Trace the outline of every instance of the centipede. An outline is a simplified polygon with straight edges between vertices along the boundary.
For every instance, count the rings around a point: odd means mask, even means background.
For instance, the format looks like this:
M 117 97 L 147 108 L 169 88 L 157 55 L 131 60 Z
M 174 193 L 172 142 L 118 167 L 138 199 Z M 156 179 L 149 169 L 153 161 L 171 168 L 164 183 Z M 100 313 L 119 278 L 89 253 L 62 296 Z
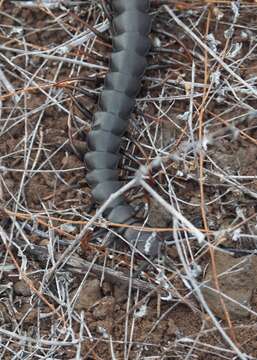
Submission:
M 152 20 L 149 14 L 150 6 L 149 0 L 111 0 L 111 7 L 113 14 L 111 26 L 112 30 L 112 50 L 109 71 L 106 75 L 102 91 L 99 98 L 97 110 L 94 114 L 92 128 L 88 135 L 88 150 L 84 158 L 87 169 L 86 179 L 92 190 L 92 194 L 97 204 L 101 205 L 114 193 L 121 188 L 124 183 L 119 178 L 119 171 L 118 167 L 121 156 L 120 149 L 122 137 L 127 130 L 130 117 L 135 107 L 136 99 L 141 87 L 141 82 L 147 66 L 147 56 L 151 47 L 151 42 L 149 38 Z M 124 196 L 118 196 L 104 212 L 104 216 L 108 221 L 116 223 L 140 225 L 135 215 L 134 209 L 126 200 Z M 129 244 L 137 239 L 137 248 L 145 254 L 156 254 L 158 242 L 151 232 L 140 232 L 132 228 L 127 228 L 122 234 Z

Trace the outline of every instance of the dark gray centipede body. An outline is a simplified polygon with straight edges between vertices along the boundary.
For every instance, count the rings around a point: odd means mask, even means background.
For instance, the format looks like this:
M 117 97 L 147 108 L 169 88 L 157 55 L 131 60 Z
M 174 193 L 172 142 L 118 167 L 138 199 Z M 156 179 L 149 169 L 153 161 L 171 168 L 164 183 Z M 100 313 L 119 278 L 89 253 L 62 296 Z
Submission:
M 94 121 L 92 129 L 88 137 L 89 152 L 84 156 L 88 171 L 86 178 L 92 189 L 92 193 L 97 203 L 102 204 L 116 191 L 121 187 L 122 183 L 119 179 L 118 165 L 120 158 L 120 151 L 121 138 L 127 128 L 129 119 L 135 104 L 135 98 L 140 89 L 142 77 L 147 66 L 146 57 L 151 45 L 148 35 L 151 28 L 151 19 L 148 13 L 149 7 L 149 0 L 112 0 L 111 4 L 114 13 L 112 25 L 113 33 L 113 50 L 110 63 L 110 70 L 106 77 L 103 90 L 99 100 L 99 109 L 94 115 Z M 110 206 L 103 215 L 110 221 L 118 223 L 139 223 L 134 217 L 134 210 L 126 201 L 124 197 L 120 195 Z M 145 253 L 150 253 L 154 251 L 149 243 L 145 249 L 149 233 L 141 233 L 138 242 L 138 247 Z M 138 232 L 132 229 L 127 229 L 123 236 L 129 241 L 136 237 Z

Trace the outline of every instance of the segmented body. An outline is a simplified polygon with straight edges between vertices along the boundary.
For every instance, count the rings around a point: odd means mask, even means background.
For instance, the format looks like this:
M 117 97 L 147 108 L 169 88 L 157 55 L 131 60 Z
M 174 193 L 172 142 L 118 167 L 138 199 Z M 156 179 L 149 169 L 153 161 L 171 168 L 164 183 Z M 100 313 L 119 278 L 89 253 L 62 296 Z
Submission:
M 151 27 L 151 19 L 148 13 L 149 7 L 149 0 L 112 0 L 111 4 L 114 13 L 112 26 L 113 30 L 113 50 L 110 63 L 110 70 L 106 77 L 103 90 L 100 96 L 99 103 L 99 109 L 94 115 L 94 123 L 88 138 L 88 142 L 89 152 L 85 155 L 85 159 L 88 170 L 86 178 L 92 189 L 92 193 L 96 201 L 100 204 L 104 203 L 109 197 L 113 193 L 121 187 L 122 183 L 119 179 L 118 165 L 120 158 L 120 150 L 121 138 L 127 128 L 129 119 L 133 110 L 135 103 L 135 98 L 140 89 L 142 77 L 146 67 L 146 56 L 150 47 L 150 41 L 148 37 Z M 135 223 L 133 208 L 128 204 L 123 196 L 121 196 L 112 202 L 109 208 L 105 211 L 104 215 L 108 220 L 118 223 Z M 128 238 L 136 235 L 130 229 L 126 234 Z

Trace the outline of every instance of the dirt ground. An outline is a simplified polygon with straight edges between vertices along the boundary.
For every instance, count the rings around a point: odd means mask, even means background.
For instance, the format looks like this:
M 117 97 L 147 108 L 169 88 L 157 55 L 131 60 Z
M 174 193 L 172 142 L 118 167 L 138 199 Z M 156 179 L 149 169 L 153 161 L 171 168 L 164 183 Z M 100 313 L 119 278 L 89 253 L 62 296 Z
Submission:
M 113 245 L 109 238 L 121 225 L 109 224 L 101 217 L 91 221 L 97 208 L 85 178 L 86 171 L 83 156 L 87 150 L 86 138 L 92 123 L 92 118 L 108 67 L 108 57 L 112 48 L 108 17 L 112 15 L 107 1 L 46 1 L 44 6 L 32 1 L 0 1 L 0 205 L 0 277 L 0 359 L 183 359 L 188 360 L 257 359 L 257 259 L 255 255 L 257 240 L 257 110 L 257 50 L 257 1 L 151 1 L 153 22 L 151 36 L 153 45 L 135 110 L 122 143 L 121 179 L 129 181 L 142 164 L 146 170 L 145 183 L 150 185 L 153 195 L 140 186 L 125 193 L 128 200 L 138 210 L 138 217 L 148 217 L 148 224 L 161 235 L 162 243 L 159 259 L 150 259 L 147 268 L 143 257 L 132 252 L 120 241 Z M 199 242 L 192 228 L 205 235 L 204 242 Z M 172 208 L 186 220 L 176 219 Z

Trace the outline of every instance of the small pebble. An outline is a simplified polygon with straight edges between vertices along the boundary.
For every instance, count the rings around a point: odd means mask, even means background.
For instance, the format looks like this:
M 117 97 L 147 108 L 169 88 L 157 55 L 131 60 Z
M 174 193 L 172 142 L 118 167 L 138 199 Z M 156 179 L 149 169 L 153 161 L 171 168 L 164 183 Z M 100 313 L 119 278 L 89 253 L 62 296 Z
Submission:
M 103 298 L 98 302 L 93 311 L 93 315 L 96 320 L 104 320 L 104 319 L 109 317 L 113 312 L 114 311 L 115 301 L 114 297 L 108 296 L 107 296 Z
M 23 296 L 27 297 L 31 296 L 31 291 L 29 287 L 24 280 L 20 280 L 16 282 L 13 287 L 14 291 L 15 294 L 19 296 Z
M 78 311 L 83 310 L 87 311 L 92 306 L 99 300 L 100 300 L 102 296 L 101 293 L 100 282 L 97 278 L 92 280 L 87 280 L 83 287 L 81 289 L 75 304 L 75 309 Z M 74 290 L 71 294 L 71 300 L 75 294 L 76 294 L 77 290 Z
M 238 303 L 232 302 L 227 298 L 223 298 L 227 310 L 231 319 L 238 320 L 249 317 L 250 313 L 247 308 L 251 309 L 251 300 L 253 292 L 257 287 L 257 258 L 253 256 L 247 256 L 238 258 L 234 258 L 232 255 L 220 252 L 215 252 L 215 263 L 217 275 L 221 274 L 218 278 L 219 287 L 221 292 Z M 225 320 L 226 316 L 224 312 L 223 307 L 220 301 L 220 295 L 215 291 L 214 276 L 213 270 L 210 264 L 205 277 L 207 284 L 210 288 L 204 286 L 202 290 L 205 300 L 212 312 L 218 317 Z M 240 304 L 244 305 L 246 308 L 241 307 Z

